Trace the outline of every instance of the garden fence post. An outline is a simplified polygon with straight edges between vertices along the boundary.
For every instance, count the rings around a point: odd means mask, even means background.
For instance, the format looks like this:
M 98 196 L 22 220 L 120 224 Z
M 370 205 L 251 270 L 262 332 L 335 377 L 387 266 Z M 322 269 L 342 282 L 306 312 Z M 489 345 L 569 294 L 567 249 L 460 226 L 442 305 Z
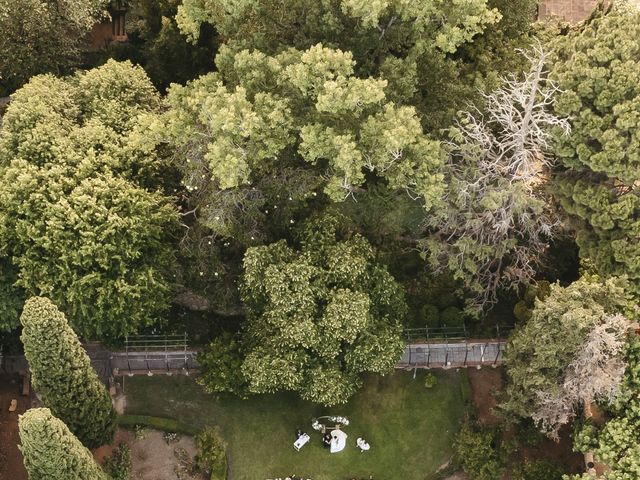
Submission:
M 467 365 L 468 351 L 468 345 L 469 347 L 468 341 L 465 340 L 465 356 L 463 364 L 464 367 L 468 366 Z

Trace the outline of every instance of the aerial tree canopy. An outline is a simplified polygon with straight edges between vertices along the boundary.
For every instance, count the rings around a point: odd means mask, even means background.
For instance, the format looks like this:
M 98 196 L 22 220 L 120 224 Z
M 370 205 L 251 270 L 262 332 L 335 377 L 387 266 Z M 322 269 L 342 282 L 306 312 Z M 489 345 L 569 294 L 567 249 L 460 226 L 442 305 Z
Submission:
M 302 398 L 326 405 L 345 403 L 361 384 L 360 374 L 364 372 L 386 373 L 394 367 L 403 349 L 400 326 L 406 311 L 402 290 L 383 266 L 376 263 L 373 250 L 363 238 L 357 235 L 340 235 L 339 216 L 328 215 L 309 221 L 301 230 L 298 249 L 283 242 L 248 249 L 244 261 L 244 275 L 241 290 L 247 310 L 247 319 L 243 334 L 243 350 L 245 354 L 241 369 L 250 393 L 260 393 L 290 390 L 299 392 Z
M 500 406 L 506 413 L 523 418 L 533 418 L 550 436 L 555 436 L 559 427 L 571 419 L 581 402 L 599 399 L 610 400 L 617 392 L 625 367 L 621 360 L 621 352 L 630 323 L 623 315 L 630 317 L 636 315 L 631 297 L 624 289 L 629 285 L 624 279 L 612 278 L 602 282 L 596 278 L 584 277 L 565 288 L 557 284 L 551 285 L 550 293 L 543 299 L 536 300 L 531 319 L 515 331 L 510 340 L 505 353 L 506 370 L 509 381 L 506 391 L 506 401 Z M 590 380 L 585 382 L 585 371 Z
M 448 187 L 444 197 L 443 213 L 428 216 L 426 221 L 433 233 L 420 243 L 433 266 L 451 271 L 473 294 L 472 310 L 482 309 L 496 302 L 500 290 L 515 289 L 532 281 L 550 240 L 558 229 L 559 223 L 544 193 L 544 189 L 552 161 L 550 128 L 556 127 L 568 134 L 568 122 L 550 111 L 556 87 L 546 79 L 545 63 L 549 55 L 539 46 L 525 55 L 531 65 L 523 79 L 512 77 L 505 79 L 502 87 L 484 96 L 487 114 L 476 108 L 461 115 L 461 119 L 450 132 L 449 157 L 444 170 Z
M 107 0 L 0 0 L 0 77 L 0 96 L 8 94 L 25 83 L 32 76 L 47 72 L 62 73 L 79 62 L 81 49 L 86 36 L 94 25 L 106 12 Z
M 109 480 L 109 478 L 96 463 L 90 451 L 84 446 L 80 442 L 63 422 L 54 416 L 48 408 L 37 408 L 29 410 L 19 417 L 20 450 L 23 456 L 25 467 L 31 480 L 67 480 L 71 479 L 84 480 Z
M 127 59 L 143 67 L 156 87 L 163 93 L 171 83 L 184 83 L 214 69 L 213 60 L 218 43 L 218 39 L 213 28 L 202 28 L 203 32 L 196 44 L 191 43 L 178 29 L 175 18 L 177 8 L 180 2 L 175 0 L 128 0 L 127 5 L 126 24 L 127 42 L 113 42 L 106 50 L 93 54 L 97 61 L 107 55 L 114 59 L 123 60 Z
M 216 61 L 220 72 L 204 76 L 186 86 L 173 86 L 168 93 L 169 109 L 157 135 L 174 146 L 199 222 L 219 236 L 234 238 L 247 245 L 265 237 L 265 224 L 287 225 L 310 207 L 321 193 L 327 201 L 341 202 L 367 186 L 367 178 L 373 176 L 386 182 L 391 189 L 409 191 L 429 211 L 437 205 L 444 190 L 440 170 L 443 158 L 439 143 L 424 134 L 416 110 L 408 106 L 398 106 L 387 100 L 385 92 L 386 81 L 379 78 L 359 78 L 354 73 L 355 64 L 351 53 L 324 47 L 320 43 L 304 51 L 290 49 L 276 56 L 245 50 L 235 53 L 230 48 L 222 47 Z
M 58 78 L 48 75 L 36 77 L 16 93 L 4 117 L 0 145 L 0 234 L 2 253 L 17 270 L 16 285 L 31 295 L 47 295 L 68 313 L 71 324 L 83 335 L 89 337 L 119 337 L 155 320 L 169 305 L 169 283 L 166 277 L 172 264 L 171 234 L 177 216 L 171 198 L 162 191 L 171 177 L 167 166 L 159 160 L 145 133 L 151 115 L 159 105 L 159 96 L 142 70 L 129 64 L 110 61 L 102 67 L 67 78 Z
M 609 411 L 610 417 L 604 425 L 599 427 L 590 422 L 583 423 L 574 435 L 574 450 L 582 452 L 592 452 L 595 458 L 609 467 L 602 478 L 606 480 L 623 480 L 636 477 L 640 468 L 640 339 L 637 335 L 631 335 L 625 349 L 624 355 L 627 362 L 627 368 L 617 396 L 614 401 L 605 406 Z M 590 477 L 584 476 L 572 476 L 569 480 L 586 479 Z
M 477 98 L 478 89 L 495 84 L 496 72 L 501 72 L 517 64 L 513 46 L 526 44 L 535 7 L 532 0 L 505 2 L 501 0 L 467 0 L 452 2 L 436 0 L 424 0 L 409 2 L 402 0 L 385 0 L 369 2 L 358 0 L 299 0 L 273 1 L 185 0 L 178 10 L 177 21 L 180 28 L 189 38 L 196 39 L 202 24 L 212 23 L 234 51 L 253 48 L 272 55 L 292 47 L 303 51 L 318 43 L 331 48 L 352 52 L 356 63 L 356 74 L 362 77 L 379 76 L 387 80 L 386 92 L 389 98 L 398 103 L 418 106 L 423 124 L 431 134 L 450 125 L 457 111 L 472 99 Z
M 446 52 L 453 52 L 462 43 L 469 40 L 485 26 L 500 19 L 498 11 L 487 8 L 487 0 L 466 0 L 459 2 L 445 2 L 437 0 L 410 2 L 399 0 L 381 0 L 370 2 L 359 0 L 288 0 L 284 2 L 253 0 L 238 2 L 226 0 L 185 0 L 178 9 L 177 22 L 183 33 L 193 40 L 197 40 L 202 23 L 212 23 L 222 35 L 244 48 L 255 48 L 271 53 L 287 47 L 305 49 L 318 42 L 324 42 L 354 51 L 357 55 L 374 57 L 383 56 L 391 50 L 405 50 L 418 44 L 422 48 L 437 48 Z
M 21 338 L 31 373 L 34 387 L 42 397 L 44 404 L 59 418 L 64 421 L 69 428 L 87 448 L 94 448 L 110 442 L 115 430 L 115 415 L 110 396 L 91 365 L 90 360 L 64 315 L 49 299 L 42 297 L 32 297 L 26 302 L 21 318 L 23 328 Z
M 555 103 L 555 113 L 570 118 L 571 132 L 570 136 L 558 135 L 556 153 L 565 168 L 558 173 L 554 190 L 560 203 L 573 221 L 581 257 L 590 259 L 602 276 L 627 275 L 634 291 L 640 294 L 640 117 L 640 86 L 636 79 L 640 77 L 640 11 L 620 6 L 609 11 L 605 9 L 580 28 L 574 30 L 558 41 L 556 58 L 553 63 L 552 77 L 556 80 L 561 91 Z
M 5 258 L 0 259 L 0 332 L 4 331 L 9 332 L 19 326 L 19 316 L 25 299 L 23 289 L 15 285 L 17 278 L 17 269 Z

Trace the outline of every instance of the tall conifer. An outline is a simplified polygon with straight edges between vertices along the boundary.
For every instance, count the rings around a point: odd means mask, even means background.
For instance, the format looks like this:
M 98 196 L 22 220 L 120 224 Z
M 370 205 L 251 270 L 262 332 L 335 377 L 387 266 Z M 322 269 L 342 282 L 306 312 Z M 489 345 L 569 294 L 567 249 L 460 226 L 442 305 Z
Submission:
M 25 354 L 31 370 L 33 385 L 53 414 L 62 420 L 86 447 L 94 448 L 110 441 L 113 437 L 115 426 L 115 412 L 106 388 L 100 381 L 75 333 L 68 324 L 64 314 L 48 299 L 43 297 L 33 297 L 26 301 L 21 318 L 23 329 L 21 338 L 24 345 Z
M 24 463 L 30 480 L 107 480 L 108 476 L 104 473 L 92 457 L 90 452 L 78 439 L 61 420 L 55 417 L 48 408 L 39 408 L 29 410 L 19 418 L 19 431 L 21 443 L 20 449 L 24 458 Z

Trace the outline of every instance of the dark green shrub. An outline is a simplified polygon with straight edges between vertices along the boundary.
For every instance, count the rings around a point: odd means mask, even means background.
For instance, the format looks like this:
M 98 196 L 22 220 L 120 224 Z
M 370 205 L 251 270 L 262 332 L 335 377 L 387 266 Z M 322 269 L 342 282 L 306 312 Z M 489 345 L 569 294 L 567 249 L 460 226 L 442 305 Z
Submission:
M 551 286 L 550 282 L 545 280 L 542 280 L 537 282 L 537 287 L 536 298 L 541 299 L 541 300 L 547 297 L 551 292 Z
M 182 433 L 193 436 L 198 434 L 200 430 L 194 428 L 172 419 L 140 415 L 133 415 L 125 414 L 117 417 L 117 423 L 122 426 L 133 428 L 141 425 L 167 432 L 171 432 Z
M 538 460 L 532 461 L 526 460 L 512 471 L 512 480 L 561 480 L 564 472 L 560 466 L 546 460 Z
M 456 462 L 472 480 L 496 480 L 500 478 L 503 470 L 503 462 L 497 447 L 497 434 L 494 430 L 478 428 L 467 423 L 463 425 L 461 429 L 458 433 L 454 442 L 454 457 Z
M 422 315 L 424 320 L 427 327 L 431 328 L 435 328 L 439 326 L 440 320 L 440 313 L 438 307 L 431 304 L 427 304 L 422 307 Z
M 427 373 L 425 377 L 425 387 L 428 388 L 432 388 L 437 384 L 437 380 L 436 376 L 432 373 Z
M 195 439 L 196 445 L 198 451 L 195 458 L 196 466 L 203 471 L 211 473 L 211 480 L 224 480 L 226 476 L 226 466 L 225 445 L 218 432 L 215 428 L 209 427 L 199 434 Z
M 459 300 L 455 293 L 450 291 L 446 291 L 440 293 L 435 299 L 439 308 L 443 311 L 449 307 L 454 307 L 459 304 Z
M 459 308 L 455 307 L 447 307 L 442 313 L 440 318 L 440 322 L 443 327 L 454 328 L 462 328 L 464 325 L 464 313 Z
M 520 422 L 519 429 L 517 433 L 517 438 L 520 443 L 530 446 L 536 446 L 540 444 L 546 437 L 539 429 L 537 425 L 530 419 L 526 419 Z
M 240 352 L 240 345 L 236 338 L 231 334 L 226 332 L 221 336 L 214 339 L 202 352 L 197 355 L 197 360 L 201 368 L 201 374 L 196 381 L 201 385 L 210 393 L 229 392 L 242 397 L 246 395 L 246 383 L 240 374 L 243 358 Z
M 513 312 L 515 317 L 521 322 L 525 322 L 530 319 L 532 315 L 532 311 L 531 306 L 529 306 L 525 300 L 520 300 L 522 301 L 517 302 L 514 308 Z
M 120 443 L 109 458 L 105 459 L 103 464 L 103 468 L 107 474 L 111 477 L 112 480 L 129 480 L 131 471 L 131 460 L 130 449 L 125 443 Z

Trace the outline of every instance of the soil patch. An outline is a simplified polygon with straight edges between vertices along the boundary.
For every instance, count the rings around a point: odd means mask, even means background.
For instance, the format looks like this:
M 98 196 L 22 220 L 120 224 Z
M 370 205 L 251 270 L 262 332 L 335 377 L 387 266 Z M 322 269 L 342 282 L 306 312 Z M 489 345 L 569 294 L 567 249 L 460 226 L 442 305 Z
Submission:
M 29 397 L 21 396 L 22 381 L 18 375 L 13 376 L 1 375 L 0 378 L 0 478 L 4 479 L 19 480 L 27 480 L 27 474 L 23 464 L 22 456 L 18 448 L 19 441 L 18 426 L 18 416 L 26 411 L 29 406 Z M 12 399 L 17 399 L 17 409 L 14 413 L 8 411 Z
M 493 410 L 497 404 L 496 395 L 503 386 L 503 381 L 501 368 L 483 368 L 479 370 L 470 368 L 468 372 L 472 393 L 472 401 L 479 423 L 489 426 L 495 426 L 501 423 L 500 418 L 495 415 Z M 572 451 L 571 426 L 565 426 L 559 431 L 560 438 L 558 443 L 547 438 L 535 446 L 520 444 L 519 447 L 522 457 L 532 460 L 545 459 L 565 467 L 569 473 L 576 473 L 584 471 L 584 463 L 583 456 Z M 517 433 L 517 427 L 513 427 L 506 430 L 503 434 L 503 440 L 512 439 Z
M 501 368 L 483 368 L 481 369 L 469 368 L 468 371 L 472 394 L 472 401 L 479 423 L 489 426 L 500 424 L 500 419 L 494 415 L 493 410 L 497 403 L 495 395 L 503 386 Z
M 469 478 L 467 475 L 462 472 L 458 472 L 448 477 L 444 480 L 468 480 Z
M 176 480 L 176 478 L 189 479 L 202 478 L 201 476 L 197 477 L 185 476 L 177 477 L 176 468 L 181 464 L 177 456 L 181 456 L 189 461 L 193 459 L 196 453 L 195 443 L 192 437 L 183 436 L 176 442 L 167 443 L 163 437 L 163 432 L 152 430 L 146 430 L 143 439 L 134 439 L 131 444 L 132 472 L 131 476 L 132 480 Z
M 540 444 L 534 447 L 521 445 L 523 456 L 530 460 L 544 459 L 566 467 L 568 473 L 582 473 L 584 470 L 584 459 L 583 455 L 572 451 L 571 428 L 569 425 L 564 425 L 559 432 L 559 441 L 557 442 L 547 439 L 543 440 Z
M 113 451 L 120 443 L 124 443 L 128 445 L 131 445 L 134 438 L 133 433 L 127 430 L 122 428 L 118 428 L 111 443 L 107 445 L 104 445 L 92 451 L 93 456 L 97 463 L 102 464 L 104 460 L 112 455 Z

